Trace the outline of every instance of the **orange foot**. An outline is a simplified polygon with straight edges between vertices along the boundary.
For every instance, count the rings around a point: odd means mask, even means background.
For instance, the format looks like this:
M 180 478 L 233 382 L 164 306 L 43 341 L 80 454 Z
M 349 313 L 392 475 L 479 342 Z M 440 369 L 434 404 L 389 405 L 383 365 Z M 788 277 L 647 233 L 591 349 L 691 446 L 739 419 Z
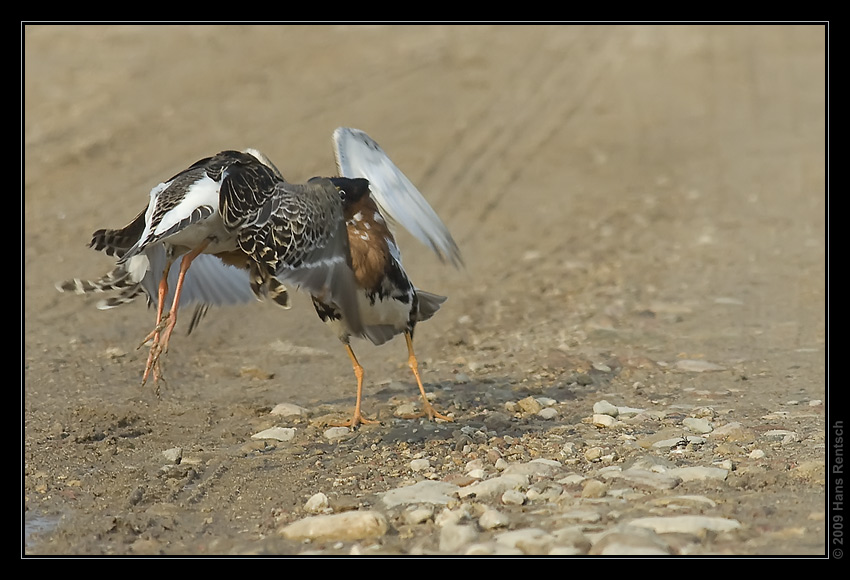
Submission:
M 171 316 L 171 313 L 166 313 L 154 329 L 145 338 L 137 348 L 141 348 L 149 341 L 153 341 L 151 345 L 142 381 L 143 386 L 147 381 L 148 377 L 152 375 L 156 386 L 156 393 L 159 397 L 160 381 L 164 381 L 160 359 L 161 355 L 165 354 L 168 349 L 168 344 L 171 334 L 176 323 L 176 317 Z
M 426 417 L 431 421 L 437 419 L 448 422 L 453 422 L 455 419 L 438 412 L 426 399 L 423 412 L 401 415 L 401 418 L 408 419 L 412 419 Z
M 360 412 L 358 408 L 353 415 L 352 418 L 346 421 L 338 423 L 329 423 L 333 426 L 338 426 L 349 427 L 353 429 L 362 424 L 380 424 L 380 421 L 365 418 Z

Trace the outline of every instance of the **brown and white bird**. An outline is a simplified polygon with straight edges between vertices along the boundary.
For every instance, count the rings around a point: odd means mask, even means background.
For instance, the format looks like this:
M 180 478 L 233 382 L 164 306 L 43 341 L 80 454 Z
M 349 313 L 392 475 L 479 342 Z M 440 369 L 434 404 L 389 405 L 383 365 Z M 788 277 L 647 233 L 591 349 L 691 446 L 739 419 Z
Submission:
M 353 426 L 374 421 L 362 417 L 361 406 L 364 371 L 350 345 L 350 336 L 364 337 L 379 346 L 399 334 L 404 334 L 408 350 L 408 363 L 422 397 L 424 414 L 430 419 L 450 419 L 435 410 L 427 398 L 421 378 L 413 345 L 414 331 L 418 323 L 431 318 L 447 298 L 417 289 L 410 280 L 401 262 L 401 256 L 392 231 L 396 224 L 405 228 L 421 242 L 432 249 L 440 259 L 458 267 L 462 265 L 461 254 L 449 231 L 418 190 L 390 159 L 373 139 L 360 130 L 342 127 L 335 130 L 333 139 L 337 168 L 342 177 L 330 180 L 339 188 L 342 195 L 350 258 L 358 288 L 356 293 L 363 331 L 359 334 L 344 313 L 322 295 L 313 294 L 313 303 L 320 318 L 333 329 L 343 344 L 351 360 L 357 381 L 357 397 L 353 416 L 346 424 Z
M 122 230 L 101 230 L 95 233 L 92 246 L 120 257 L 115 270 L 98 282 L 69 281 L 58 287 L 79 292 L 121 290 L 116 306 L 143 293 L 158 305 L 158 324 L 148 338 L 155 338 L 144 376 L 152 370 L 157 379 L 159 355 L 164 352 L 175 321 L 181 287 L 189 303 L 198 303 L 191 329 L 212 305 L 245 302 L 255 297 L 270 297 L 281 306 L 288 306 L 287 284 L 309 293 L 319 317 L 333 329 L 351 359 L 357 381 L 355 412 L 346 425 L 374 422 L 363 417 L 361 407 L 364 372 L 351 347 L 350 337 L 361 337 L 379 345 L 402 333 L 408 346 L 408 362 L 422 396 L 424 413 L 431 419 L 451 420 L 435 410 L 426 397 L 413 347 L 415 325 L 431 317 L 446 298 L 417 289 L 406 275 L 392 231 L 395 224 L 401 225 L 445 261 L 461 266 L 460 252 L 449 231 L 415 187 L 368 135 L 356 129 L 338 128 L 333 137 L 339 177 L 314 178 L 304 184 L 286 183 L 271 163 L 259 153 L 235 162 L 203 160 L 152 191 L 150 208 Z M 169 211 L 176 212 L 164 226 L 155 226 L 156 199 L 176 183 L 190 183 L 179 188 L 178 203 L 169 204 Z M 170 313 L 162 316 L 162 304 L 168 297 L 167 268 L 180 254 L 184 255 Z M 158 258 L 164 255 L 165 269 L 142 268 L 133 262 L 136 256 Z M 211 207 L 199 190 L 211 197 L 218 186 L 218 214 Z M 236 152 L 226 152 L 225 157 L 232 160 Z M 227 164 L 220 173 L 215 168 Z
M 76 279 L 57 284 L 58 290 L 79 293 L 118 291 L 118 295 L 100 302 L 99 308 L 107 309 L 129 302 L 142 295 L 157 308 L 157 318 L 153 329 L 142 343 L 152 340 L 142 383 L 152 374 L 157 384 L 161 376 L 160 356 L 167 351 L 169 340 L 177 321 L 177 312 L 183 296 L 184 303 L 223 304 L 246 301 L 258 294 L 269 295 L 281 305 L 288 306 L 288 296 L 283 286 L 275 279 L 262 288 L 252 285 L 250 272 L 239 259 L 240 253 L 236 234 L 242 226 L 257 219 L 265 201 L 273 194 L 275 184 L 283 181 L 282 175 L 266 156 L 255 149 L 243 151 L 227 151 L 202 159 L 151 190 L 149 204 L 126 226 L 119 229 L 100 229 L 93 234 L 90 246 L 118 258 L 116 265 L 108 274 L 95 281 Z M 174 272 L 171 267 L 179 257 L 181 261 L 179 270 Z M 169 301 L 172 308 L 164 314 L 164 304 Z M 187 278 L 188 269 L 194 264 L 192 274 Z

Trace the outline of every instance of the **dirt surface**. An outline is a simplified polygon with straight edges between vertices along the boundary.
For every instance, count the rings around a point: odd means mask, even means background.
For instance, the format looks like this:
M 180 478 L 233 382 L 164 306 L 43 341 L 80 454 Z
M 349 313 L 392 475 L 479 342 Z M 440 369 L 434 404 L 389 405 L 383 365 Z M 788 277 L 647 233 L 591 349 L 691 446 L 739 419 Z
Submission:
M 607 430 L 587 424 L 595 401 L 659 411 L 676 428 L 699 407 L 718 426 L 740 421 L 753 439 L 705 446 L 700 465 L 727 460 L 733 469 L 721 486 L 686 491 L 711 497 L 719 514 L 741 521 L 744 533 L 691 551 L 696 553 L 825 555 L 825 455 L 825 29 L 816 26 L 26 26 L 24 32 L 24 236 L 23 549 L 27 555 L 255 554 L 344 553 L 412 554 L 438 552 L 434 520 L 408 527 L 393 521 L 386 536 L 371 540 L 303 544 L 276 533 L 281 525 L 307 516 L 305 501 L 321 490 L 335 512 L 379 507 L 379 493 L 423 479 L 407 466 L 412 458 L 429 457 L 438 479 L 462 472 L 468 460 L 552 458 L 578 474 L 591 471 L 589 432 L 613 446 L 645 433 Z M 467 267 L 454 271 L 406 235 L 400 241 L 407 269 L 418 287 L 450 297 L 438 315 L 418 328 L 416 344 L 427 388 L 455 423 L 430 423 L 393 416 L 402 403 L 418 403 L 401 338 L 379 348 L 359 341 L 353 345 L 366 371 L 365 413 L 382 419 L 337 442 L 325 436 L 328 421 L 350 415 L 356 384 L 345 352 L 301 295 L 290 312 L 264 304 L 215 310 L 192 336 L 179 324 L 166 359 L 162 399 L 139 383 L 147 352 L 135 348 L 153 326 L 154 312 L 140 303 L 105 312 L 94 308 L 98 298 L 59 294 L 53 284 L 67 278 L 100 276 L 112 260 L 85 247 L 94 229 L 124 225 L 147 203 L 149 188 L 200 158 L 223 149 L 260 148 L 292 182 L 334 173 L 330 134 L 340 124 L 368 131 L 421 190 L 454 233 Z M 555 399 L 556 418 L 543 419 L 516 406 L 528 396 Z M 539 525 L 548 508 L 530 504 L 508 508 L 517 526 Z M 278 442 L 250 437 L 271 426 L 295 427 L 295 440 Z M 308 410 L 303 418 L 271 415 L 278 403 L 293 403 Z M 643 506 L 637 500 L 596 525 L 603 527 Z M 182 448 L 182 462 L 170 465 L 163 451 Z M 773 430 L 793 431 L 792 440 L 769 439 Z M 802 465 L 817 467 L 804 478 L 795 471 Z M 620 448 L 613 465 L 630 459 Z

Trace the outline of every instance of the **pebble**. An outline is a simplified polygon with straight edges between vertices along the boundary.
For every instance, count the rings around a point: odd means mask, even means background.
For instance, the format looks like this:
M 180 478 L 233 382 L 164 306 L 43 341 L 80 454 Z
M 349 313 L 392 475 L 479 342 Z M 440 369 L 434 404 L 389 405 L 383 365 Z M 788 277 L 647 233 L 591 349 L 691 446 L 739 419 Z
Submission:
M 608 490 L 609 486 L 604 483 L 594 479 L 587 479 L 583 485 L 581 495 L 582 498 L 600 498 L 605 496 Z
M 476 541 L 478 538 L 478 532 L 473 525 L 465 524 L 450 523 L 442 527 L 440 531 L 439 548 L 441 552 L 454 552 L 466 545 Z
M 696 360 L 684 359 L 678 361 L 673 365 L 675 369 L 691 372 L 709 372 L 727 370 L 723 366 L 703 360 Z
M 422 524 L 433 518 L 433 510 L 431 507 L 414 505 L 406 509 L 403 513 L 404 522 L 410 525 Z
M 331 441 L 339 441 L 348 438 L 352 433 L 350 429 L 347 427 L 338 426 L 340 427 L 332 427 L 325 430 L 323 434 L 325 438 Z
M 566 520 L 580 522 L 588 524 L 594 524 L 600 521 L 602 518 L 601 514 L 597 511 L 590 508 L 578 508 L 576 509 L 568 510 L 559 514 L 561 520 Z
M 181 463 L 183 451 L 182 447 L 176 447 L 165 450 L 161 453 L 170 464 L 177 465 Z
M 430 468 L 431 465 L 429 459 L 415 459 L 410 461 L 409 465 L 412 471 L 416 472 L 423 471 Z
M 445 505 L 453 500 L 453 495 L 460 489 L 468 489 L 476 484 L 461 488 L 449 483 L 429 480 L 425 480 L 412 485 L 394 489 L 381 494 L 382 503 L 387 507 L 393 507 L 399 505 L 424 503 Z
M 329 502 L 327 496 L 323 493 L 319 492 L 310 497 L 305 504 L 304 508 L 307 512 L 315 514 L 322 513 L 329 509 Z
M 584 452 L 584 456 L 587 461 L 592 462 L 599 461 L 604 454 L 604 449 L 600 447 L 590 447 Z
M 575 485 L 579 484 L 585 480 L 585 476 L 578 474 L 573 473 L 566 476 L 556 481 L 559 483 L 566 485 Z
M 710 433 L 713 429 L 712 425 L 707 419 L 701 418 L 688 417 L 683 420 L 683 426 L 692 432 L 700 434 L 705 434 Z
M 296 540 L 353 541 L 380 537 L 387 533 L 389 526 L 384 515 L 376 511 L 367 510 L 363 511 L 349 511 L 337 514 L 311 516 L 280 527 L 278 531 L 287 539 Z
M 543 407 L 537 399 L 531 396 L 529 396 L 517 402 L 518 406 L 522 412 L 530 414 L 537 414 Z
M 670 546 L 654 531 L 629 524 L 618 526 L 606 532 L 595 541 L 589 551 L 590 555 L 613 556 L 669 556 L 672 552 Z
M 683 482 L 692 481 L 718 480 L 723 481 L 728 477 L 729 470 L 717 467 L 695 466 L 688 466 L 667 470 L 667 475 L 678 478 Z
M 609 415 L 603 414 L 594 414 L 591 420 L 594 426 L 601 427 L 610 427 L 614 426 L 617 422 L 616 418 Z
M 707 531 L 719 533 L 732 531 L 740 528 L 741 524 L 737 520 L 719 517 L 696 515 L 682 515 L 678 516 L 643 517 L 632 520 L 628 525 L 648 528 L 659 534 L 676 533 L 702 535 Z
M 558 461 L 542 459 L 536 459 L 526 463 L 517 463 L 509 464 L 503 471 L 503 475 L 519 475 L 528 476 L 551 477 L 562 469 L 562 465 Z
M 295 428 L 273 427 L 264 430 L 251 436 L 251 438 L 257 440 L 266 439 L 270 439 L 284 442 L 293 440 L 295 436 Z
M 506 527 L 510 524 L 510 518 L 505 514 L 495 509 L 489 508 L 479 517 L 478 524 L 483 530 L 489 530 Z
M 538 528 L 525 528 L 523 529 L 504 532 L 496 535 L 495 539 L 496 543 L 505 547 L 518 549 L 522 553 L 528 555 L 545 555 L 554 544 L 555 540 L 554 536 L 543 530 Z
M 778 441 L 784 444 L 793 443 L 799 440 L 797 433 L 789 430 L 769 430 L 764 433 L 763 437 L 769 440 Z
M 472 504 L 466 503 L 461 504 L 453 504 L 453 509 L 447 506 L 442 509 L 436 516 L 434 520 L 435 524 L 439 527 L 451 524 L 454 524 L 470 520 L 472 516 Z
M 284 417 L 293 416 L 306 416 L 310 413 L 306 408 L 290 403 L 278 403 L 270 412 L 271 415 L 276 415 Z
M 553 407 L 545 407 L 538 412 L 536 415 L 542 419 L 549 420 L 554 419 L 560 415 L 557 409 Z
M 622 471 L 609 471 L 604 473 L 603 477 L 607 479 L 621 479 L 630 484 L 662 490 L 673 489 L 681 483 L 682 479 L 668 473 L 660 473 L 633 467 Z
M 402 417 L 414 415 L 416 412 L 416 405 L 411 402 L 407 402 L 399 405 L 394 411 L 394 415 L 398 417 Z
M 610 403 L 606 400 L 602 400 L 597 402 L 593 406 L 593 412 L 596 416 L 596 414 L 607 415 L 613 417 L 617 417 L 620 412 L 618 407 Z
M 526 501 L 526 495 L 519 491 L 511 489 L 504 492 L 501 497 L 501 502 L 506 505 L 523 505 Z
M 521 474 L 504 474 L 493 478 L 474 483 L 458 490 L 458 495 L 461 499 L 466 498 L 471 496 L 480 499 L 494 498 L 501 497 L 504 492 L 513 489 L 528 487 L 528 476 Z

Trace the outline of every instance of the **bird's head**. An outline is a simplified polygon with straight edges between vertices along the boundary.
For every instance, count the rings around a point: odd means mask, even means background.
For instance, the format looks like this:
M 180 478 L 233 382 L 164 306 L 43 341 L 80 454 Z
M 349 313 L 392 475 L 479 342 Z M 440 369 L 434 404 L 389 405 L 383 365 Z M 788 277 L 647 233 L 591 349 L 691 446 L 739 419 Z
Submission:
M 336 188 L 345 207 L 350 207 L 358 202 L 365 196 L 369 195 L 369 180 L 361 178 L 332 177 L 330 180 Z

